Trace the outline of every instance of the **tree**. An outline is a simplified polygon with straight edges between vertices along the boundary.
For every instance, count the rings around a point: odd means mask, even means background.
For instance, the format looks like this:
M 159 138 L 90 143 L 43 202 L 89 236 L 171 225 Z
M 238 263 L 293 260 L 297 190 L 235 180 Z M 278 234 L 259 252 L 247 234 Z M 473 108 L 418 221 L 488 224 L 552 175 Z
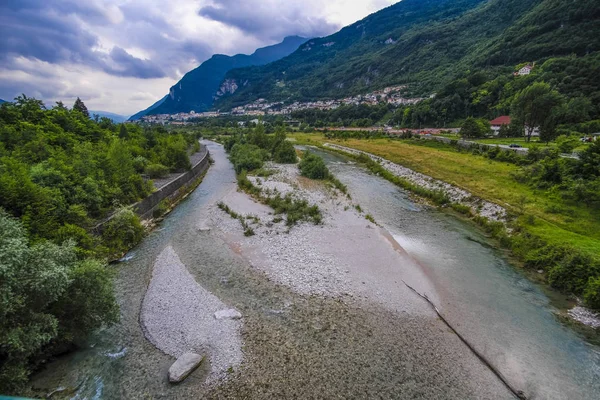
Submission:
M 89 118 L 90 116 L 89 112 L 87 108 L 83 102 L 78 96 L 73 106 L 73 110 L 81 112 L 85 117 Z
M 31 362 L 35 360 L 42 361 L 76 340 L 84 338 L 88 333 L 104 324 L 116 322 L 118 318 L 118 308 L 114 296 L 110 270 L 102 263 L 94 260 L 78 261 L 73 242 L 69 241 L 59 246 L 45 241 L 30 245 L 24 225 L 0 209 L 0 321 L 0 385 L 4 390 L 16 392 L 27 379 Z
M 463 123 L 461 127 L 461 134 L 463 138 L 477 138 L 482 136 L 482 131 L 480 123 L 474 117 L 468 117 Z
M 519 92 L 512 103 L 511 106 L 513 118 L 521 123 L 525 128 L 525 134 L 527 141 L 530 141 L 534 130 L 543 126 L 548 119 L 552 117 L 554 109 L 562 104 L 563 100 L 560 94 L 556 91 L 551 89 L 550 85 L 544 82 L 536 82 Z
M 119 133 L 119 138 L 122 139 L 128 139 L 129 137 L 129 133 L 125 124 L 123 122 L 120 126 Z

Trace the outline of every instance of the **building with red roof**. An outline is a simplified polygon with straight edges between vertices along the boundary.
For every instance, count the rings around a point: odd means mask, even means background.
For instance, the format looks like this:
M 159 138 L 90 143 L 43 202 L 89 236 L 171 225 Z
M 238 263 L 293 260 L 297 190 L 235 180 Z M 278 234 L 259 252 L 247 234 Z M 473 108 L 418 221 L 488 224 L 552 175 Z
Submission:
M 506 126 L 510 125 L 511 121 L 511 120 L 510 116 L 501 116 L 491 121 L 490 122 L 490 123 L 492 130 L 496 136 L 498 135 L 500 130 L 501 126 L 506 125 Z

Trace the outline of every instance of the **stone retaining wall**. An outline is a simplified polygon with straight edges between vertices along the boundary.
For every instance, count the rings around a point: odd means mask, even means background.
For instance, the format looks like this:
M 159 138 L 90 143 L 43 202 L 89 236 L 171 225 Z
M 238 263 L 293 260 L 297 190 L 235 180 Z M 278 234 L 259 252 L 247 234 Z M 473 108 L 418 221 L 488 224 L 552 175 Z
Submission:
M 200 160 L 188 171 L 175 178 L 171 181 L 142 200 L 136 203 L 132 207 L 133 210 L 142 220 L 151 218 L 154 211 L 163 200 L 168 199 L 174 199 L 187 190 L 208 168 L 210 163 L 209 161 L 210 155 L 206 147 L 202 145 L 200 151 L 204 153 Z M 104 225 L 112 219 L 112 215 L 92 229 L 97 234 L 102 233 Z
M 141 219 L 147 219 L 152 217 L 152 213 L 162 200 L 167 199 L 174 199 L 187 189 L 198 177 L 208 169 L 209 163 L 209 153 L 204 145 L 201 150 L 204 154 L 200 161 L 195 164 L 190 170 L 176 178 L 151 194 L 147 197 L 134 205 L 133 208 L 134 212 L 139 215 Z

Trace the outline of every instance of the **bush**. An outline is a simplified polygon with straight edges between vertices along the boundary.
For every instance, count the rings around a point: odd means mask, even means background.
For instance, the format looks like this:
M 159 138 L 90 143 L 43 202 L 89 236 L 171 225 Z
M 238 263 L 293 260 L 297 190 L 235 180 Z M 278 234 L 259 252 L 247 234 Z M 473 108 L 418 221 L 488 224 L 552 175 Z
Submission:
M 155 179 L 165 178 L 169 173 L 169 168 L 161 164 L 151 164 L 145 167 L 145 174 L 147 174 L 150 178 Z
M 329 172 L 322 158 L 314 154 L 307 152 L 306 151 L 302 160 L 299 165 L 301 175 L 313 179 L 325 179 L 329 177 Z
M 114 215 L 106 224 L 102 233 L 102 237 L 109 250 L 114 254 L 120 254 L 140 243 L 144 236 L 145 231 L 137 215 L 131 210 L 126 208 L 122 208 L 114 214 Z
M 596 309 L 600 309 L 600 277 L 594 277 L 589 279 L 584 292 L 583 297 L 586 304 L 590 307 Z
M 297 158 L 295 150 L 291 142 L 284 140 L 276 147 L 273 153 L 273 160 L 277 163 L 289 164 L 293 164 L 297 162 Z
M 27 379 L 36 364 L 65 349 L 73 342 L 84 338 L 88 333 L 104 324 L 115 322 L 118 318 L 118 307 L 114 298 L 111 274 L 104 264 L 96 260 L 77 261 L 74 242 L 68 241 L 61 246 L 45 241 L 30 245 L 22 223 L 10 217 L 0 208 L 0 321 L 0 386 L 5 394 L 17 392 Z
M 242 170 L 251 171 L 261 168 L 263 166 L 264 160 L 268 159 L 268 155 L 265 151 L 254 145 L 237 143 L 232 148 L 230 154 L 230 159 L 233 164 L 237 174 L 241 173 Z
M 588 282 L 591 277 L 596 277 L 600 275 L 600 269 L 598 265 L 591 257 L 575 251 L 570 252 L 553 267 L 550 270 L 548 277 L 549 282 L 553 287 L 580 295 L 586 288 Z

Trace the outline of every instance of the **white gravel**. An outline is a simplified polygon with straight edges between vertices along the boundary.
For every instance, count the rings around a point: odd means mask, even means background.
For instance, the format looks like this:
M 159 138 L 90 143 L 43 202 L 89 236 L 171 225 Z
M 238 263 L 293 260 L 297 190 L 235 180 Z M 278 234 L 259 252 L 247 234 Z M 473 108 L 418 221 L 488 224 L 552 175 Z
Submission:
M 181 261 L 172 247 L 168 245 L 156 259 L 151 281 L 143 302 L 141 314 L 141 322 L 147 339 L 162 351 L 176 358 L 187 352 L 207 353 L 212 367 L 209 381 L 225 377 L 228 369 L 238 367 L 243 360 L 242 343 L 240 333 L 241 321 L 229 319 L 215 319 L 214 314 L 219 311 L 230 308 L 198 284 Z
M 231 209 L 242 216 L 254 216 L 245 220 L 255 232 L 254 236 L 244 237 L 241 223 L 216 207 L 210 213 L 210 225 L 222 232 L 226 241 L 253 266 L 263 272 L 273 281 L 288 287 L 301 294 L 331 297 L 349 296 L 354 298 L 363 297 L 373 299 L 395 311 L 400 310 L 415 314 L 431 313 L 423 302 L 416 302 L 401 281 L 406 280 L 433 299 L 437 299 L 434 289 L 411 257 L 406 254 L 387 232 L 365 219 L 365 215 L 354 208 L 355 204 L 342 193 L 324 183 L 300 177 L 297 165 L 270 164 L 270 168 L 278 172 L 267 178 L 259 178 L 263 189 L 277 189 L 279 193 L 291 193 L 296 198 L 306 199 L 311 204 L 317 204 L 322 212 L 323 223 L 319 225 L 308 222 L 300 223 L 290 228 L 285 225 L 285 215 L 275 216 L 270 208 L 255 202 L 243 193 L 237 192 L 230 193 L 221 200 Z M 283 218 L 282 222 L 273 222 L 277 218 Z M 256 185 L 258 179 L 249 177 Z M 286 192 L 287 187 L 294 190 Z
M 437 180 L 430 177 L 384 159 L 373 154 L 339 145 L 330 143 L 326 143 L 324 146 L 348 153 L 358 155 L 362 154 L 366 155 L 396 176 L 406 179 L 415 184 L 424 188 L 435 191 L 439 190 L 447 194 L 452 202 L 459 203 L 470 207 L 472 211 L 491 220 L 505 222 L 507 218 L 506 210 L 502 207 L 496 204 L 475 197 L 469 192 L 442 181 Z
M 576 306 L 568 311 L 569 316 L 575 320 L 585 325 L 589 326 L 593 328 L 600 328 L 600 313 L 593 312 L 593 311 L 584 307 Z

